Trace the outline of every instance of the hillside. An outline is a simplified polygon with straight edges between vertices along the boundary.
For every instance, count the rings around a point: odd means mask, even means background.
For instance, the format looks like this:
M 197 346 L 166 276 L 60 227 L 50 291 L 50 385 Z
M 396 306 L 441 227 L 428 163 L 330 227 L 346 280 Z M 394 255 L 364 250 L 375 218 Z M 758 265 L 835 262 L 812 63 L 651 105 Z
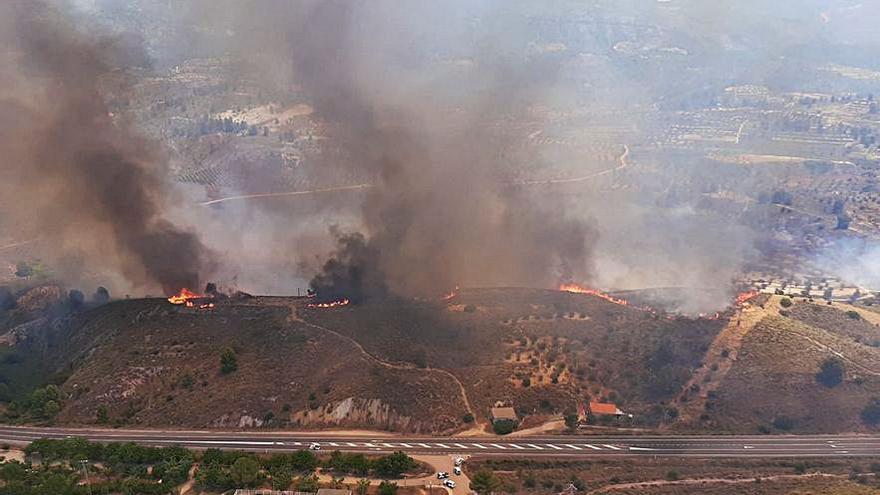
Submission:
M 797 301 L 789 308 L 767 313 L 744 337 L 737 357 L 730 370 L 706 402 L 699 425 L 712 431 L 751 432 L 812 432 L 821 433 L 865 431 L 870 428 L 861 417 L 862 410 L 874 399 L 880 396 L 880 349 L 874 347 L 880 338 L 880 331 L 875 325 L 847 312 L 848 306 Z M 821 384 L 816 375 L 824 363 L 830 360 L 840 362 L 844 371 L 840 384 Z M 778 309 L 780 297 L 775 297 L 767 304 Z
M 576 409 L 577 402 L 591 398 L 613 400 L 636 415 L 643 424 L 658 424 L 665 414 L 660 404 L 675 397 L 725 321 L 672 319 L 589 295 L 526 289 L 465 290 L 447 302 L 384 301 L 330 309 L 308 308 L 304 299 L 261 297 L 219 301 L 214 309 L 203 310 L 173 306 L 161 299 L 125 300 L 70 314 L 41 327 L 41 337 L 21 340 L 18 353 L 51 368 L 61 376 L 62 406 L 56 422 L 67 424 L 95 424 L 99 419 L 114 424 L 184 427 L 363 427 L 415 432 L 445 432 L 468 427 L 463 418 L 469 411 L 482 423 L 496 400 L 512 404 L 527 421 Z M 227 348 L 234 349 L 238 369 L 225 375 L 220 370 L 220 355 Z

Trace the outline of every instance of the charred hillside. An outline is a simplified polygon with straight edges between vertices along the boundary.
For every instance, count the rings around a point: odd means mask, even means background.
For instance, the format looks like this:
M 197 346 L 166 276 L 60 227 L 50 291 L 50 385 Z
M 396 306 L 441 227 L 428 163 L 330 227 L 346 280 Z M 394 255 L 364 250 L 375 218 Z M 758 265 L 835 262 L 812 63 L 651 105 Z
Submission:
M 55 322 L 41 340 L 41 362 L 57 372 L 63 399 L 56 422 L 67 424 L 107 424 L 158 427 L 244 427 L 283 428 L 354 427 L 428 433 L 448 432 L 470 426 L 464 420 L 468 412 L 484 424 L 495 401 L 510 403 L 528 424 L 577 410 L 578 404 L 592 399 L 612 401 L 636 415 L 638 424 L 654 426 L 673 419 L 672 402 L 700 362 L 725 320 L 674 318 L 591 295 L 528 289 L 469 289 L 430 301 L 387 299 L 330 308 L 316 307 L 305 298 L 245 297 L 217 300 L 213 307 L 174 305 L 163 299 L 124 300 L 75 313 Z M 17 345 L 32 346 L 26 338 Z

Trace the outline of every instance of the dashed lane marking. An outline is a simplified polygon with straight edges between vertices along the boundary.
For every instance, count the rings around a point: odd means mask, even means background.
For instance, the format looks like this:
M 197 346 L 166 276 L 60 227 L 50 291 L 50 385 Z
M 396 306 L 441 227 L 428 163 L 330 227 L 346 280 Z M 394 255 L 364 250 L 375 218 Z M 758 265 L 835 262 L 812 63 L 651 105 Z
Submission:
M 545 444 L 546 446 L 556 450 L 564 450 L 563 448 L 553 444 Z
M 459 443 L 454 444 L 452 445 L 454 446 L 461 449 L 468 449 L 468 447 Z
M 440 448 L 449 449 L 450 447 L 444 444 L 438 443 L 434 445 L 436 445 L 440 447 Z
M 522 446 L 517 444 L 506 444 L 516 449 L 523 450 L 525 450 L 525 447 Z
M 585 446 L 591 449 L 596 450 L 601 450 L 601 448 L 590 444 L 585 444 Z
M 602 446 L 613 450 L 621 450 L 620 448 L 613 445 L 606 444 L 602 444 Z
M 503 446 L 499 444 L 490 444 L 491 446 L 502 450 L 506 450 L 506 447 Z
M 582 450 L 581 448 L 574 445 L 569 444 L 565 444 L 565 446 L 570 448 L 574 450 Z
M 525 444 L 529 447 L 539 450 L 544 450 L 543 447 L 537 446 L 539 445 L 531 444 Z
M 478 444 L 470 444 L 480 449 L 487 449 L 488 447 L 484 446 L 486 445 Z

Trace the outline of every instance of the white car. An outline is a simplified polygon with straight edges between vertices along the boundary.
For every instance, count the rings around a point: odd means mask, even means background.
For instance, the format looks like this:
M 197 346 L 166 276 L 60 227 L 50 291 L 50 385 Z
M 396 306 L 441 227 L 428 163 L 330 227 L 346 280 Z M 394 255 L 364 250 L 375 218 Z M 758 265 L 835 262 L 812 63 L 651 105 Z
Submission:
M 311 443 L 309 447 L 309 450 L 319 450 L 321 449 L 321 445 L 318 443 Z
M 456 485 L 456 484 L 453 480 L 449 479 L 447 479 L 442 483 L 446 486 L 452 489 L 454 489 Z
M 459 457 L 454 460 L 454 465 L 456 466 L 460 466 L 463 464 L 464 460 L 462 457 Z
M 460 476 L 462 473 L 461 467 L 457 466 L 456 465 L 453 469 L 454 476 L 455 475 Z
M 440 479 L 444 479 L 449 478 L 449 474 L 446 472 L 438 472 L 437 474 L 437 478 Z

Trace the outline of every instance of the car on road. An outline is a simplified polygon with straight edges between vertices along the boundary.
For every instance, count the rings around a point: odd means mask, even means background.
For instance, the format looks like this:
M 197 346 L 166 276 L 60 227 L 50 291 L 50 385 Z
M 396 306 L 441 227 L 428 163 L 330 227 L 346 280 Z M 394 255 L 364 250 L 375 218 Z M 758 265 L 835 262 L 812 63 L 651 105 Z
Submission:
M 437 474 L 437 478 L 440 479 L 445 479 L 449 478 L 449 474 L 446 472 L 438 472 Z
M 449 488 L 454 489 L 456 485 L 455 481 L 454 481 L 450 479 L 445 479 L 447 480 L 444 480 L 443 484 Z
M 309 450 L 319 450 L 321 449 L 321 445 L 318 443 L 311 443 L 309 446 Z
M 456 465 L 453 469 L 454 476 L 455 475 L 461 475 L 462 473 L 461 467 L 457 466 Z

